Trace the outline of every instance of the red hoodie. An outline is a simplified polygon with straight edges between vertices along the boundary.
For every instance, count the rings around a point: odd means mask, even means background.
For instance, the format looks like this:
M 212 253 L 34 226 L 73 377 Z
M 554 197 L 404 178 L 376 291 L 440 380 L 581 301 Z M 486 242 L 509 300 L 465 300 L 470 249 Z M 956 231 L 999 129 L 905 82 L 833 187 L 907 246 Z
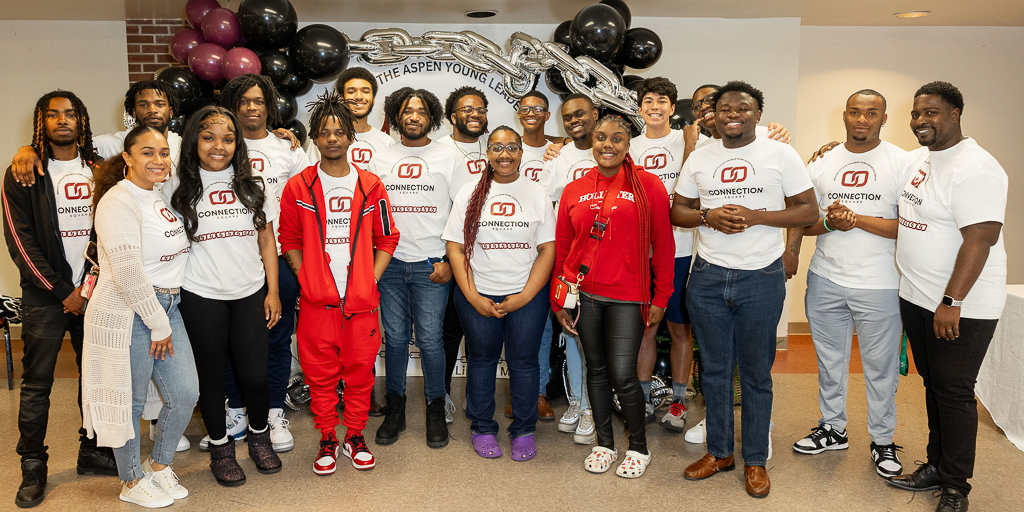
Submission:
M 652 305 L 665 308 L 672 293 L 675 248 L 669 214 L 670 210 L 667 191 L 658 177 L 638 167 L 633 167 L 646 192 L 650 211 L 650 239 L 653 255 L 642 254 L 640 249 L 638 212 L 633 201 L 633 190 L 629 180 L 625 182 L 614 205 L 607 230 L 599 244 L 595 260 L 579 289 L 584 292 L 618 300 L 642 302 L 646 299 L 642 289 L 647 280 L 640 277 L 640 257 L 650 257 L 653 285 Z M 557 217 L 554 279 L 564 271 L 569 275 L 570 271 L 564 269 L 570 251 L 579 244 L 581 250 L 585 245 L 607 189 L 613 180 L 601 174 L 595 167 L 584 175 L 566 186 L 560 200 Z M 562 309 L 552 302 L 553 311 Z
M 295 249 L 303 251 L 303 259 L 298 276 L 302 297 L 316 305 L 338 305 L 341 301 L 329 263 L 329 256 L 325 249 L 324 228 L 326 224 L 326 207 L 317 165 L 308 167 L 288 181 L 282 194 L 279 224 L 279 238 L 282 254 Z M 382 250 L 392 254 L 397 246 L 400 234 L 393 220 L 389 198 L 379 178 L 373 174 L 350 165 L 357 173 L 357 185 L 352 198 L 352 220 L 350 224 L 351 260 L 345 294 L 344 313 L 361 313 L 375 310 L 379 303 L 379 294 L 373 272 L 374 250 Z

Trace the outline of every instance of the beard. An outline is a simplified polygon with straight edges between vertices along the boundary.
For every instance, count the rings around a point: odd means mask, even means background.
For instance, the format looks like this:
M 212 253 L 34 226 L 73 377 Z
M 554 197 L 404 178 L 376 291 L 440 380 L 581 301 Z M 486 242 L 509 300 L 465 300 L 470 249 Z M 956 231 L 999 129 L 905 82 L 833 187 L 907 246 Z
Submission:
M 487 120 L 482 121 L 480 129 L 474 131 L 469 129 L 467 122 L 457 117 L 455 127 L 459 132 L 459 133 L 469 138 L 477 138 L 484 134 L 487 130 Z
M 409 140 L 419 140 L 427 136 L 428 132 L 427 128 L 424 125 L 419 133 L 414 133 L 407 129 L 406 125 L 400 125 L 399 130 L 402 137 Z

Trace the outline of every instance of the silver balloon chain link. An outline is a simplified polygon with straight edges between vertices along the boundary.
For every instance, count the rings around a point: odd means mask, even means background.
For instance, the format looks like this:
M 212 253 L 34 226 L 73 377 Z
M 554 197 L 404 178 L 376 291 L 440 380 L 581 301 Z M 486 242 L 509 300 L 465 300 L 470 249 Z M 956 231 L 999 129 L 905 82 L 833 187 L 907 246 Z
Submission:
M 567 86 L 572 92 L 584 94 L 592 100 L 596 106 L 612 108 L 627 116 L 641 129 L 644 125 L 639 109 L 635 92 L 621 85 L 615 73 L 593 58 L 585 56 L 572 57 L 564 45 L 552 42 L 543 42 L 527 34 L 516 32 L 509 39 L 511 49 L 507 56 L 496 43 L 474 32 L 429 31 L 415 40 L 406 30 L 394 28 L 368 30 L 357 40 L 348 39 L 349 51 L 365 63 L 379 66 L 401 63 L 412 57 L 426 58 L 437 61 L 457 61 L 477 71 L 502 75 L 505 89 L 512 97 L 521 98 L 533 89 L 535 78 L 553 67 L 560 72 Z M 594 86 L 586 83 L 595 80 Z

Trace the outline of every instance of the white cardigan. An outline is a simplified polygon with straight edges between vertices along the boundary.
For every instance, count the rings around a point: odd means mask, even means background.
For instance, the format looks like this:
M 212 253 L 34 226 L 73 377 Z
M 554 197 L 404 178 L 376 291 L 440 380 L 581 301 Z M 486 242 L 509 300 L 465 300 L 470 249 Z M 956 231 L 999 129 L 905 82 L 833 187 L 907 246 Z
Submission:
M 95 210 L 95 227 L 97 234 L 100 275 L 85 314 L 82 359 L 82 401 L 83 425 L 89 437 L 96 436 L 98 446 L 120 447 L 135 437 L 135 426 L 132 420 L 132 382 L 130 355 L 134 317 L 137 313 L 152 332 L 151 340 L 163 340 L 172 334 L 169 319 L 157 298 L 153 287 L 145 271 L 142 253 L 142 211 L 133 194 L 120 183 L 106 192 Z

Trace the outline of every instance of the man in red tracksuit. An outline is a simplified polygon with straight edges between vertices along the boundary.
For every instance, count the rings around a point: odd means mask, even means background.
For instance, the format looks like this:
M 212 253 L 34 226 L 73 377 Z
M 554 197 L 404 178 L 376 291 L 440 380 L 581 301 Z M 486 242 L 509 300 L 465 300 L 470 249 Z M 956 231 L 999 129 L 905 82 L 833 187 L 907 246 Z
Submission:
M 337 386 L 340 379 L 346 382 L 344 424 L 347 428 L 343 450 L 356 469 L 372 469 L 376 463 L 363 438 L 374 380 L 373 367 L 381 342 L 377 312 L 379 297 L 376 282 L 387 266 L 399 239 L 385 187 L 375 175 L 347 163 L 348 147 L 355 137 L 352 114 L 339 96 L 329 93 L 319 97 L 312 110 L 309 133 L 322 155 L 321 162 L 307 168 L 289 180 L 282 194 L 279 238 L 285 259 L 298 277 L 300 288 L 300 312 L 297 331 L 299 357 L 311 394 L 315 425 L 322 433 L 319 453 L 314 464 L 314 472 L 322 476 L 334 473 L 339 450 L 335 428 L 339 422 Z

